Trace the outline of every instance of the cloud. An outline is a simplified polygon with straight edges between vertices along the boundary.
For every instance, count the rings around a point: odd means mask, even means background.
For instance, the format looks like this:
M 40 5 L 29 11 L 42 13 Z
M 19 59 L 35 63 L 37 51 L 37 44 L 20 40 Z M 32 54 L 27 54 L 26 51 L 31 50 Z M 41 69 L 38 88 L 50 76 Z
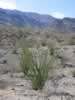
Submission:
M 0 8 L 9 9 L 16 9 L 16 0 L 0 0 Z
M 63 13 L 59 12 L 53 12 L 51 15 L 56 18 L 60 18 L 61 19 L 65 17 L 65 15 Z

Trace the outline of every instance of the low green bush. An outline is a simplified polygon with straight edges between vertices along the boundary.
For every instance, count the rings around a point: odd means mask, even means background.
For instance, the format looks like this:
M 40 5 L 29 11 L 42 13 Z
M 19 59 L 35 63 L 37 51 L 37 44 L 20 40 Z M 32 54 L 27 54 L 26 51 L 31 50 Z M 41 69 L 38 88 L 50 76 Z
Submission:
M 75 45 L 75 37 L 72 37 L 69 41 L 69 45 Z
M 54 63 L 53 58 L 51 61 L 50 53 L 49 49 L 44 47 L 42 47 L 37 49 L 35 48 L 31 49 L 27 48 L 23 48 L 22 50 L 21 57 L 21 64 L 20 62 L 22 70 L 25 76 L 26 77 L 32 81 L 32 85 L 33 89 L 38 90 L 39 89 L 43 89 L 41 88 L 45 85 L 44 84 L 48 77 L 48 73 L 50 69 L 51 71 L 52 67 L 52 63 Z

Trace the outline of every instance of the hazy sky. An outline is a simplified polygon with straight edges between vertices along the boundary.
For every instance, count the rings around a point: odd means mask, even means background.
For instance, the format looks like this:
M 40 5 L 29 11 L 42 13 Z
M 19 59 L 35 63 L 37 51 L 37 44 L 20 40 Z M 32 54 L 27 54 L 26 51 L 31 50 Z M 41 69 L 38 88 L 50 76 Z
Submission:
M 75 0 L 0 0 L 0 6 L 1 8 L 10 9 L 16 9 L 24 11 L 35 12 L 42 13 L 40 14 L 44 13 L 42 14 L 48 14 L 54 16 L 58 18 L 62 18 L 66 16 L 71 17 L 75 17 Z

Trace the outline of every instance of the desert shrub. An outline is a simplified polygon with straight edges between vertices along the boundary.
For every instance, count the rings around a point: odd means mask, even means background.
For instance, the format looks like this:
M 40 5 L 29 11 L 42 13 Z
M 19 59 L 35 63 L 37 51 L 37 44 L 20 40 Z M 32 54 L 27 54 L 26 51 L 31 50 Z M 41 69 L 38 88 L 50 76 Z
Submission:
M 72 37 L 69 41 L 69 45 L 75 45 L 75 37 Z
M 13 49 L 12 54 L 18 54 L 16 49 Z
M 54 60 L 51 60 L 50 54 L 50 50 L 49 52 L 48 48 L 44 47 L 42 47 L 37 49 L 35 48 L 31 49 L 27 48 L 25 48 L 22 50 L 21 59 L 21 66 L 22 70 L 27 78 L 31 80 L 32 81 L 32 85 L 33 89 L 37 90 L 38 89 L 43 89 L 41 88 L 45 85 L 44 84 L 48 77 L 48 73 L 50 69 L 51 71 L 52 67 L 52 61 Z
M 73 71 L 72 72 L 72 76 L 75 77 L 75 70 Z
M 63 68 L 65 64 L 65 61 L 67 61 L 67 58 L 66 60 L 64 50 L 63 48 L 57 48 L 56 50 L 56 54 L 55 54 L 57 59 L 60 59 L 60 62 L 61 64 Z
M 46 42 L 43 41 L 41 44 L 43 47 L 47 45 Z
M 50 55 L 53 56 L 55 55 L 55 50 L 52 46 L 50 49 Z

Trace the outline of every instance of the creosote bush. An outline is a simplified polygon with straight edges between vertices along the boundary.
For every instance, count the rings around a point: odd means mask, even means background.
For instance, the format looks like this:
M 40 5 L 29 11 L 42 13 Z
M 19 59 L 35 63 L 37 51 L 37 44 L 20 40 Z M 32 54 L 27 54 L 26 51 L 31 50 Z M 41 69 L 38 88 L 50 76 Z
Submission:
M 72 73 L 72 76 L 75 77 L 75 69 Z
M 50 52 L 48 48 L 46 47 L 42 47 L 38 48 L 31 48 L 33 49 L 28 48 L 24 48 L 22 49 L 21 58 L 21 64 L 20 62 L 22 70 L 24 73 L 25 77 L 26 77 L 32 81 L 32 85 L 33 89 L 38 90 L 39 89 L 43 89 L 41 88 L 45 85 L 44 84 L 48 77 L 48 73 L 50 69 L 51 71 L 52 67 L 52 61 L 50 56 Z

